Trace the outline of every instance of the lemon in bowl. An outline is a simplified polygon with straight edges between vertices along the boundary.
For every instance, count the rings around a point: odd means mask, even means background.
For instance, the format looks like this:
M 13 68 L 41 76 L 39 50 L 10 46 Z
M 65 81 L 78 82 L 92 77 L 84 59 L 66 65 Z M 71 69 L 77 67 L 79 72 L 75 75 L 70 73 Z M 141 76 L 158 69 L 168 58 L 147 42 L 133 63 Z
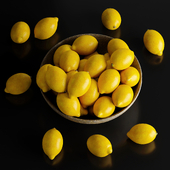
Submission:
M 42 95 L 48 104 L 56 113 L 65 118 L 71 121 L 84 124 L 98 124 L 110 121 L 118 117 L 124 113 L 133 105 L 137 98 L 140 92 L 142 84 L 142 70 L 139 62 L 137 58 L 134 54 L 130 49 L 127 50 L 132 56 L 129 64 L 121 70 L 117 70 L 113 66 L 112 60 L 110 55 L 108 54 L 108 57 L 104 57 L 106 53 L 108 53 L 107 46 L 109 42 L 114 38 L 112 37 L 100 34 L 81 34 L 72 36 L 63 40 L 58 43 L 47 53 L 42 62 L 40 68 L 45 65 L 51 65 L 54 67 L 60 68 L 60 61 L 67 63 L 66 59 L 63 61 L 61 58 L 70 50 L 75 51 L 79 56 L 79 65 L 81 69 L 79 67 L 68 72 L 66 70 L 65 72 L 67 76 L 66 81 L 64 81 L 65 90 L 63 95 L 66 101 L 70 102 L 57 101 L 57 95 L 59 101 L 61 98 L 61 92 L 52 90 L 45 92 L 40 87 Z M 72 50 L 72 46 L 77 38 L 86 38 L 85 35 L 89 35 L 86 37 L 92 36 L 91 41 L 92 46 L 90 48 L 91 52 L 85 55 L 80 52 L 81 48 L 75 47 Z M 129 67 L 133 67 L 138 74 L 138 79 L 136 80 L 134 85 L 130 87 L 127 82 L 132 82 L 135 80 L 129 80 L 129 76 L 124 76 L 126 75 L 123 71 Z M 124 99 L 120 99 L 127 104 L 121 105 L 121 103 L 116 96 L 121 93 L 121 89 L 128 89 L 132 95 L 129 99 L 125 97 L 129 95 L 125 93 Z M 75 106 L 76 114 L 71 116 L 71 108 L 69 114 L 69 109 L 64 113 L 65 111 L 61 109 L 62 102 L 66 108 L 68 103 L 70 108 Z M 56 50 L 67 44 L 68 48 L 67 50 L 63 50 L 63 54 L 56 56 Z M 95 104 L 99 100 L 100 102 L 102 96 L 109 96 L 109 100 L 103 102 L 103 108 L 100 108 L 100 104 Z M 107 88 L 104 83 L 104 82 L 108 83 L 109 91 L 100 89 L 102 91 L 102 95 L 98 90 L 99 82 L 101 83 L 100 88 L 108 89 Z M 56 65 L 55 64 L 54 55 L 58 61 Z M 117 76 L 115 77 L 109 74 L 113 72 Z M 117 93 L 111 97 L 118 87 Z M 126 88 L 120 87 L 123 83 Z M 103 110 L 104 114 L 100 114 L 101 110 Z M 105 71 L 108 69 L 115 69 L 113 70 Z M 71 107 L 70 103 L 75 103 Z M 110 63 L 108 68 L 107 63 Z M 112 80 L 113 81 L 109 83 L 107 82 Z M 75 83 L 77 78 L 77 84 Z M 98 117 L 97 115 L 103 115 Z M 134 76 L 133 73 L 132 71 L 132 76 Z M 99 77 L 104 74 L 101 78 Z M 74 49 L 79 49 L 77 51 Z M 76 92 L 77 88 L 79 90 Z M 49 68 L 52 66 L 48 66 Z M 60 103 L 59 105 L 56 103 Z

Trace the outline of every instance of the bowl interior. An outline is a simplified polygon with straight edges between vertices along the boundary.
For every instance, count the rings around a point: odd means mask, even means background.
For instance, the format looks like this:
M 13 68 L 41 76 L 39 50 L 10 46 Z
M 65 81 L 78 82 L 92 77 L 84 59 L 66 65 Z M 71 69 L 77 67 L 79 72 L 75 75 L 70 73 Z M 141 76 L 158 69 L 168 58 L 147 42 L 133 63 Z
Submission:
M 46 93 L 41 92 L 44 98 L 50 107 L 57 113 L 63 117 L 67 119 L 78 123 L 87 124 L 97 124 L 107 122 L 116 118 L 121 115 L 129 109 L 133 104 L 137 98 L 141 89 L 142 83 L 142 72 L 140 64 L 136 56 L 135 57 L 134 61 L 132 65 L 133 66 L 139 71 L 140 75 L 140 79 L 139 83 L 135 86 L 133 87 L 134 93 L 134 97 L 131 103 L 127 107 L 120 109 L 121 108 L 116 108 L 115 112 L 110 116 L 106 118 L 102 118 L 102 119 L 88 115 L 87 116 L 83 116 L 79 118 L 66 115 L 59 110 L 56 103 L 56 96 L 50 91 Z M 41 64 L 41 66 L 45 64 L 53 64 L 53 57 L 54 53 L 58 47 L 64 44 L 68 44 L 72 45 L 72 44 L 75 39 L 84 34 L 80 34 L 68 38 L 56 44 L 46 55 L 43 60 Z M 97 50 L 99 54 L 105 54 L 107 51 L 107 46 L 108 42 L 114 37 L 105 36 L 107 35 L 95 34 L 88 34 L 94 36 L 98 41 L 99 42 Z

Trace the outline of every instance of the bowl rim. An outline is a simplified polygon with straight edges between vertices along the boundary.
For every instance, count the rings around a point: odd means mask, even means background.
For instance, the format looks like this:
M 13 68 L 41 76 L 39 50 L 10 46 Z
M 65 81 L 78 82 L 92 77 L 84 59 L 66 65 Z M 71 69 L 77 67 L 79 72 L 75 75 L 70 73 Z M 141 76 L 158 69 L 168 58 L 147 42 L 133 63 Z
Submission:
M 136 84 L 137 91 L 138 92 L 134 94 L 134 97 L 131 103 L 127 106 L 123 108 L 121 108 L 121 110 L 116 113 L 114 113 L 110 116 L 105 118 L 97 118 L 96 116 L 96 119 L 84 119 L 80 117 L 77 117 L 69 116 L 61 112 L 57 107 L 57 105 L 55 105 L 50 101 L 45 93 L 40 89 L 42 95 L 45 100 L 50 107 L 61 116 L 71 121 L 82 124 L 99 124 L 107 122 L 112 120 L 120 116 L 126 112 L 134 103 L 138 97 L 141 90 L 142 85 L 143 75 L 140 63 L 136 56 L 135 57 L 134 61 L 136 62 L 138 66 L 138 70 L 140 74 L 140 79 L 137 85 Z M 113 39 L 113 37 L 102 34 L 86 33 L 83 34 L 80 34 L 74 35 L 62 40 L 53 46 L 47 53 L 43 59 L 41 63 L 40 67 L 48 63 L 44 62 L 47 60 L 48 56 L 54 54 L 55 50 L 60 46 L 67 43 L 63 43 L 72 40 L 72 42 L 78 37 L 82 35 L 91 35 L 95 37 L 104 37 L 108 39 Z

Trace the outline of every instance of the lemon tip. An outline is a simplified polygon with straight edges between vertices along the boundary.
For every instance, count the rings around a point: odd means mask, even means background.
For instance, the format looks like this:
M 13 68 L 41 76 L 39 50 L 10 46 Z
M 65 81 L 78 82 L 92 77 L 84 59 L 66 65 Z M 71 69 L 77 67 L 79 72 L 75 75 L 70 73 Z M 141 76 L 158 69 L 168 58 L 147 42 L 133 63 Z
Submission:
M 58 17 L 54 17 L 58 23 L 59 19 Z
M 163 51 L 161 51 L 156 55 L 161 56 L 163 55 Z
M 22 43 L 23 39 L 22 37 L 18 37 L 17 41 L 18 43 Z
M 4 92 L 9 93 L 6 87 L 4 90 Z
M 113 151 L 112 147 L 109 147 L 108 150 L 108 154 L 111 154 Z
M 50 160 L 54 160 L 54 159 L 56 156 L 57 155 L 53 156 L 55 155 L 48 155 L 48 157 Z

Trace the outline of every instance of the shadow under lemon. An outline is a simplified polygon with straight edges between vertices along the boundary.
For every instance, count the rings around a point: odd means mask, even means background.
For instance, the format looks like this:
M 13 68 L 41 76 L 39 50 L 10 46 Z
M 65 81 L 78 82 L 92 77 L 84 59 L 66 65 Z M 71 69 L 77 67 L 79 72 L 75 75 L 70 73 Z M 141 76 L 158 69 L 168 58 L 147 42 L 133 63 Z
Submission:
M 12 42 L 12 48 L 11 46 L 13 54 L 19 59 L 21 60 L 29 58 L 30 54 L 31 49 L 32 51 L 32 46 L 31 41 L 29 38 L 25 43 L 19 44 Z
M 91 164 L 98 168 L 103 169 L 108 168 L 112 168 L 114 163 L 114 161 L 112 155 L 108 155 L 108 156 L 102 158 L 98 157 L 96 157 L 96 156 L 92 154 L 88 151 L 87 154 L 88 159 L 90 160 Z
M 46 163 L 50 165 L 55 167 L 61 164 L 62 164 L 63 158 L 64 160 L 65 153 L 64 152 L 64 148 L 62 148 L 61 152 L 52 160 L 51 161 L 45 153 L 43 153 L 43 157 Z
M 143 145 L 137 144 L 132 141 L 129 139 L 127 141 L 128 146 L 132 149 L 131 150 L 140 155 L 147 155 L 152 153 L 156 148 L 156 146 L 155 141 L 152 141 L 151 143 Z
M 121 36 L 121 26 L 115 30 L 109 30 L 102 25 L 102 34 L 110 36 L 114 38 L 120 38 Z
M 38 49 L 46 51 L 50 50 L 53 46 L 59 42 L 60 36 L 57 32 L 53 35 L 53 36 L 45 40 L 40 40 L 35 38 L 35 42 L 34 40 L 35 45 Z
M 19 107 L 24 106 L 30 103 L 33 98 L 34 94 L 34 92 L 32 88 L 30 87 L 27 91 L 19 95 L 14 95 L 7 93 L 5 93 L 5 97 L 8 102 L 14 106 Z
M 164 57 L 164 53 L 162 56 L 155 55 L 151 53 L 150 53 L 144 46 L 142 51 L 144 56 L 145 61 L 148 61 L 146 62 L 152 65 L 156 66 L 162 63 Z

